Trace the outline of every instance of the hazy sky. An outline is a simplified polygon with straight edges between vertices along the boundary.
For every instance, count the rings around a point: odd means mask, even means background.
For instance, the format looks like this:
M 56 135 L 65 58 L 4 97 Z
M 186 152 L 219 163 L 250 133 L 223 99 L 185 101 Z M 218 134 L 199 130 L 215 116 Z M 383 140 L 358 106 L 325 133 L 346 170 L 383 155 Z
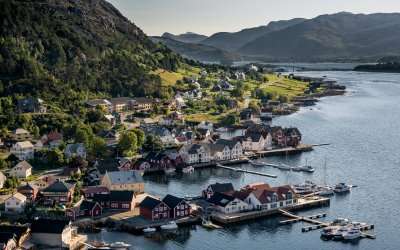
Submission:
M 328 14 L 343 11 L 358 13 L 393 12 L 400 12 L 400 0 L 107 0 L 116 6 L 120 11 L 141 28 L 149 35 L 159 35 L 166 31 L 173 33 L 183 33 L 189 31 L 209 35 L 221 31 L 226 31 L 230 32 L 252 27 L 263 25 L 270 21 L 289 19 L 297 17 L 310 18 L 323 14 Z

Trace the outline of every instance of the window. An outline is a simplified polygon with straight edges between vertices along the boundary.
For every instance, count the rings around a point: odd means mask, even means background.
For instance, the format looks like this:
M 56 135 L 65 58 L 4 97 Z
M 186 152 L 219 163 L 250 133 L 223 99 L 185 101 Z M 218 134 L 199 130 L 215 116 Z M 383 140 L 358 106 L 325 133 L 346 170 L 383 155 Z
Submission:
M 131 208 L 129 207 L 131 206 L 127 203 L 123 203 L 122 206 L 122 208 L 127 209 Z
M 111 208 L 118 208 L 118 203 L 111 203 Z

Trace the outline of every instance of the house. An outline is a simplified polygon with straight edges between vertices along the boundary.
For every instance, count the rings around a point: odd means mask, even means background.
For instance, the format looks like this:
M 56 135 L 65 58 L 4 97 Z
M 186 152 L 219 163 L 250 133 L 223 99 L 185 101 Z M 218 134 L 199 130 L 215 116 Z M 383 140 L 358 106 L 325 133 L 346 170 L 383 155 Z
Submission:
M 141 172 L 133 170 L 134 171 L 122 171 L 106 172 L 101 181 L 101 186 L 105 186 L 106 187 L 111 191 L 115 191 L 119 190 L 124 191 L 132 191 L 137 194 L 138 193 L 143 193 L 144 191 L 144 182 L 142 177 Z
M 46 135 L 42 136 L 41 140 L 44 146 L 47 146 L 48 148 L 53 149 L 59 147 L 63 141 L 63 134 L 56 131 L 52 131 Z
M 266 210 L 282 208 L 295 204 L 297 201 L 295 194 L 291 187 L 287 185 L 286 186 L 272 187 L 260 185 L 256 185 L 246 189 L 252 191 L 246 199 L 246 202 L 251 205 L 253 209 L 260 210 Z
M 112 106 L 111 102 L 105 99 L 94 99 L 86 102 L 86 106 L 90 109 L 95 110 L 98 108 L 100 108 L 105 111 L 109 113 L 113 112 L 112 111 Z
M 211 153 L 209 147 L 205 144 L 188 144 L 190 145 L 185 145 L 181 148 L 179 152 L 185 162 L 185 163 L 190 164 L 202 163 L 206 163 L 211 161 Z
M 104 139 L 107 145 L 108 146 L 112 146 L 117 144 L 120 136 L 120 133 L 114 130 L 102 130 L 96 135 Z
M 186 105 L 187 107 L 186 102 L 183 97 L 180 93 L 177 93 L 174 98 L 176 105 L 176 109 L 179 110 L 180 110 L 186 107 Z
M 144 112 L 152 110 L 153 106 L 154 106 L 155 100 L 148 98 L 143 97 L 139 97 L 134 99 L 134 108 L 137 112 L 138 111 Z
M 7 178 L 6 177 L 3 173 L 3 172 L 0 171 L 0 189 L 2 189 L 3 188 Z
M 286 141 L 286 146 L 295 147 L 296 147 L 300 144 L 302 137 L 301 133 L 300 132 L 297 128 L 285 128 L 283 132 L 284 132 L 285 137 Z
M 216 183 L 210 185 L 204 190 L 203 191 L 202 196 L 206 198 L 210 198 L 212 196 L 216 193 L 230 193 L 234 191 L 234 188 L 232 184 L 230 183 Z
M 240 142 L 233 140 L 218 139 L 215 143 L 216 144 L 227 146 L 230 150 L 230 154 L 229 157 L 226 157 L 227 160 L 232 160 L 241 158 L 243 155 L 243 150 L 242 145 Z
M 15 237 L 16 237 L 14 233 L 12 232 L 4 232 L 0 231 L 0 249 L 5 250 L 12 250 L 17 249 L 17 243 Z
M 26 130 L 22 128 L 18 128 L 13 131 L 12 132 L 9 136 L 10 140 L 18 142 L 23 141 L 28 141 L 32 140 L 32 137 L 30 133 Z
M 85 147 L 83 143 L 77 143 L 75 144 L 68 144 L 65 149 L 64 152 L 66 158 L 69 159 L 73 158 L 74 157 L 79 157 L 83 159 L 86 159 L 87 155 L 87 152 Z
M 229 82 L 229 81 L 225 79 L 221 79 L 218 84 L 222 90 L 233 90 L 234 88 Z
M 238 140 L 242 143 L 243 150 L 248 151 L 257 151 L 268 150 L 272 148 L 272 138 L 270 134 L 267 135 L 267 138 L 263 138 L 265 137 L 260 133 L 248 133 L 244 136 L 234 138 Z
M 15 247 L 20 247 L 20 249 L 32 249 L 33 245 L 32 244 L 27 241 L 29 241 L 30 233 L 30 227 L 27 225 L 2 224 L 1 224 L 0 225 L 0 249 L 15 249 Z M 12 239 L 11 243 L 10 239 Z
M 38 191 L 38 187 L 34 186 L 29 183 L 26 184 L 17 188 L 17 191 L 22 194 L 30 201 L 35 201 L 37 197 Z
M 242 81 L 246 80 L 246 74 L 243 72 L 238 72 L 240 71 L 236 72 L 235 73 L 235 78 L 238 80 L 242 80 Z
M 74 184 L 67 183 L 63 181 L 57 180 L 56 181 L 40 192 L 40 193 L 43 198 L 44 202 L 47 205 L 62 204 L 68 204 L 72 201 L 74 192 L 75 186 Z
M 38 218 L 32 221 L 31 228 L 31 240 L 34 245 L 39 249 L 75 249 L 74 244 L 72 240 L 76 232 L 69 221 L 65 220 L 58 220 Z
M 158 199 L 153 198 L 149 196 L 147 196 L 140 204 L 140 215 L 141 215 L 145 218 L 154 221 L 158 220 L 169 219 L 170 217 L 170 208 L 162 201 Z
M 134 169 L 139 170 L 163 170 L 169 168 L 177 168 L 184 167 L 185 164 L 184 161 L 176 149 L 169 149 L 169 150 L 165 150 L 158 152 L 152 151 L 147 154 L 145 158 L 137 161 L 134 166 Z
M 145 128 L 144 129 L 145 133 L 147 134 L 151 134 L 159 138 L 164 146 L 167 147 L 171 147 L 176 145 L 176 142 L 174 134 L 168 129 L 164 127 L 158 126 L 150 126 Z
M 80 201 L 76 203 L 73 207 L 67 209 L 66 212 L 66 216 L 72 220 L 74 221 L 78 218 L 83 217 L 89 217 L 93 218 L 102 215 L 102 208 L 98 202 L 93 201 L 89 201 L 82 199 Z
M 8 212 L 13 212 L 18 213 L 23 212 L 27 201 L 27 197 L 26 197 L 22 194 L 17 192 L 13 194 L 9 197 L 9 198 L 5 200 L 5 211 Z
M 276 126 L 271 128 L 272 141 L 274 146 L 281 147 L 285 147 L 286 145 L 286 139 L 284 131 L 282 128 L 283 127 Z
M 110 193 L 106 194 L 94 194 L 93 199 L 93 201 L 98 202 L 103 209 L 122 210 L 130 211 L 134 210 L 135 204 L 135 195 L 133 191 L 110 191 Z
M 94 195 L 99 194 L 104 194 L 106 195 L 110 193 L 109 189 L 107 187 L 101 186 L 88 186 L 90 187 L 86 187 L 81 190 L 82 193 L 86 199 L 90 199 L 94 197 Z
M 19 113 L 46 113 L 47 109 L 45 105 L 43 100 L 39 98 L 30 97 L 28 98 L 18 100 L 17 106 L 18 104 L 18 109 Z
M 170 215 L 168 216 L 172 219 L 175 219 L 185 217 L 190 215 L 191 209 L 190 205 L 182 198 L 167 194 L 163 199 L 162 202 L 163 202 L 168 206 L 170 210 Z
M 20 162 L 10 170 L 9 174 L 12 176 L 19 178 L 26 178 L 32 175 L 32 166 L 26 161 L 22 161 Z
M 214 124 L 210 122 L 206 121 L 201 121 L 203 122 L 199 122 L 201 123 L 197 125 L 198 130 L 199 129 L 203 129 L 208 130 L 212 132 L 214 128 Z
M 228 214 L 235 213 L 244 212 L 250 210 L 249 204 L 248 204 L 242 200 L 231 195 L 216 192 L 206 201 L 212 204 L 216 210 L 222 213 Z
M 240 112 L 240 120 L 243 121 L 247 121 L 251 120 L 253 121 L 258 119 L 260 115 L 261 114 L 257 113 L 253 110 L 249 108 L 247 109 L 245 109 Z
M 205 128 L 197 128 L 196 131 L 197 139 L 201 141 L 205 141 L 209 139 L 210 138 L 212 134 L 212 130 Z
M 26 160 L 33 159 L 34 157 L 34 145 L 29 141 L 22 141 L 15 143 L 10 150 L 10 153 L 15 155 L 18 159 L 22 160 Z
M 108 101 L 112 104 L 111 105 L 112 112 L 121 113 L 133 109 L 131 108 L 135 105 L 135 101 L 131 98 L 127 97 L 120 97 L 116 98 L 113 98 Z

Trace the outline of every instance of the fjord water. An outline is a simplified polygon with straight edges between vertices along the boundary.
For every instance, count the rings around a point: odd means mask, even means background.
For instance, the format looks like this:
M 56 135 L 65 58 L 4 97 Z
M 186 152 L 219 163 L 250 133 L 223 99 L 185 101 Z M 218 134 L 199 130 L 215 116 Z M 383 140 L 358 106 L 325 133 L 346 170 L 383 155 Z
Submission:
M 146 190 L 151 193 L 162 196 L 168 193 L 179 195 L 199 195 L 200 191 L 210 183 L 221 182 L 232 182 L 238 188 L 249 183 L 262 181 L 275 185 L 290 183 L 301 183 L 308 179 L 318 183 L 336 184 L 341 181 L 358 186 L 349 195 L 332 197 L 330 207 L 299 212 L 303 215 L 325 212 L 329 214 L 327 220 L 339 217 L 345 217 L 353 220 L 375 224 L 377 239 L 373 240 L 365 239 L 352 243 L 345 243 L 321 240 L 319 231 L 301 233 L 302 222 L 292 225 L 279 226 L 279 217 L 259 220 L 238 225 L 230 226 L 221 230 L 208 231 L 199 226 L 181 230 L 178 236 L 167 239 L 161 238 L 157 240 L 115 232 L 105 232 L 91 237 L 108 241 L 123 241 L 131 243 L 135 249 L 283 249 L 287 250 L 300 249 L 386 249 L 395 250 L 400 248 L 399 226 L 400 222 L 400 109 L 400 75 L 392 74 L 341 72 L 303 72 L 309 76 L 325 76 L 336 79 L 339 83 L 348 86 L 348 95 L 324 98 L 313 108 L 305 108 L 295 114 L 275 119 L 273 125 L 296 126 L 302 131 L 304 143 L 331 143 L 330 146 L 318 147 L 312 152 L 295 156 L 268 158 L 264 160 L 271 162 L 282 162 L 293 165 L 304 164 L 306 160 L 317 169 L 314 174 L 298 173 L 288 173 L 267 167 L 262 168 L 243 165 L 245 167 L 279 175 L 277 179 L 273 179 L 219 169 L 208 169 L 197 171 L 189 176 L 158 177 L 154 176 L 146 177 Z M 326 160 L 326 172 L 324 166 Z

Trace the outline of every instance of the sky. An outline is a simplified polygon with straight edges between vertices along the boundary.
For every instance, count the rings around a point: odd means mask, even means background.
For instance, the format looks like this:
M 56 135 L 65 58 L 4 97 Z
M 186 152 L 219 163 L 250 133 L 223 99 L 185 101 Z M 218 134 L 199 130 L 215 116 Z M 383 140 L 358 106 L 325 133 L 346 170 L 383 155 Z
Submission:
M 343 11 L 358 13 L 372 13 L 383 12 L 387 13 L 396 12 L 400 12 L 400 0 L 107 0 L 115 6 L 126 16 L 143 30 L 147 35 L 160 35 L 165 32 L 177 34 L 188 32 L 193 32 L 201 34 L 210 35 L 220 31 L 231 32 L 238 31 L 242 29 L 264 25 L 271 21 L 284 20 L 298 17 L 305 18 L 312 18 L 322 14 L 331 14 Z

